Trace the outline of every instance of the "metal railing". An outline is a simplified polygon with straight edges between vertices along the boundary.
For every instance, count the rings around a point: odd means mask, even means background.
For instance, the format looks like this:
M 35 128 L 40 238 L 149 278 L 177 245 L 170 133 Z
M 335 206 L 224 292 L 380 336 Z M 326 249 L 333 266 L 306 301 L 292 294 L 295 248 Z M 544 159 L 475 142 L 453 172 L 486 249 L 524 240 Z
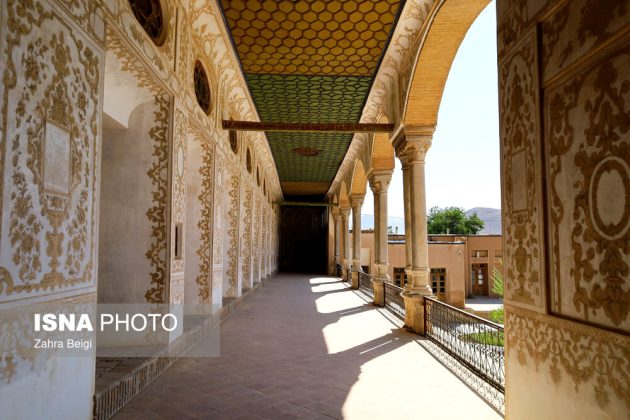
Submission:
M 370 296 L 374 297 L 374 292 L 372 284 L 372 276 L 360 270 L 359 275 L 359 289 Z
M 392 313 L 398 317 L 403 320 L 405 319 L 405 307 L 403 299 L 401 295 L 403 289 L 390 283 L 383 283 L 384 287 L 384 296 L 385 308 L 389 309 Z
M 502 326 L 466 312 L 432 298 L 425 298 L 424 302 L 425 308 L 425 336 L 436 344 L 500 392 L 504 394 L 505 384 L 504 351 L 504 330 Z

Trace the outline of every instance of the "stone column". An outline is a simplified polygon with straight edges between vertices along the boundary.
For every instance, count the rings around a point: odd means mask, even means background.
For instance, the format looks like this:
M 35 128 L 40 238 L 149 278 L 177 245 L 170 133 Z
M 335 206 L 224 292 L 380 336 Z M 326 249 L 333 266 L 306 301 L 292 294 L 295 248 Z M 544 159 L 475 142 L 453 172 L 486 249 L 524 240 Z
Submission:
M 390 181 L 391 181 L 392 171 L 374 171 L 370 179 L 370 186 L 374 196 L 375 220 L 375 242 L 374 246 L 375 252 L 376 272 L 373 278 L 374 298 L 374 305 L 384 306 L 384 289 L 383 282 L 392 282 L 388 273 L 389 266 L 388 261 L 388 225 L 387 192 Z
M 352 278 L 352 288 L 358 289 L 359 275 L 361 271 L 361 211 L 364 195 L 353 195 L 350 197 L 353 219 L 353 255 Z
M 380 260 L 380 250 L 379 246 L 380 240 L 379 238 L 380 234 L 379 223 L 379 219 L 378 215 L 380 214 L 379 207 L 380 209 L 380 195 L 375 192 L 373 184 L 373 178 L 370 178 L 369 181 L 370 188 L 373 193 L 374 224 L 373 238 L 374 259 L 376 265 Z
M 405 250 L 406 262 L 405 271 L 407 278 L 411 278 L 412 260 L 412 247 L 411 224 L 411 199 L 410 174 L 409 167 L 403 162 L 402 170 L 403 174 L 403 189 L 404 211 L 405 237 Z
M 428 245 L 426 211 L 426 200 L 424 167 L 425 157 L 431 143 L 434 127 L 406 127 L 395 142 L 396 152 L 402 163 L 406 177 L 405 200 L 406 238 L 410 238 L 410 244 L 407 245 L 407 252 L 408 283 L 402 295 L 404 299 L 406 313 L 405 324 L 408 329 L 420 334 L 424 334 L 424 297 L 433 295 L 430 283 L 430 270 L 428 260 Z
M 341 226 L 342 236 L 341 234 L 343 253 L 342 264 L 344 279 L 348 279 L 350 270 L 350 260 L 349 245 L 350 241 L 349 232 L 349 221 L 351 208 L 347 207 L 340 208 L 341 222 L 342 222 Z
M 334 261 L 335 265 L 337 264 L 341 264 L 340 256 L 341 228 L 341 217 L 339 209 L 333 209 L 332 214 L 334 222 Z

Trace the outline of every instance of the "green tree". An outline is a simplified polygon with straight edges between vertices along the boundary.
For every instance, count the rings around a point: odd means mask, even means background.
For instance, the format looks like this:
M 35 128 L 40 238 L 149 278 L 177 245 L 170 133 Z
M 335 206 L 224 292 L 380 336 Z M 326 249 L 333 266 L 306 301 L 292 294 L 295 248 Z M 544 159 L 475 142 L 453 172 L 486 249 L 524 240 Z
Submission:
M 438 208 L 440 207 L 434 207 L 429 210 L 427 224 L 429 234 L 456 234 L 469 235 L 478 233 L 484 226 L 484 222 L 478 217 L 476 213 L 469 217 L 466 216 L 462 208 L 454 207 Z

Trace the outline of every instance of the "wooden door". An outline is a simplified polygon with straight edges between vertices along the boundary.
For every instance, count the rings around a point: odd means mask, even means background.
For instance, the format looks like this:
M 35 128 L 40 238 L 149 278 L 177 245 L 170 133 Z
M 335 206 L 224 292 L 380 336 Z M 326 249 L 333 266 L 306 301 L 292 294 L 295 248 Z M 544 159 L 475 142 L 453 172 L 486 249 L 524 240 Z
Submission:
M 442 302 L 446 302 L 446 268 L 431 268 L 431 281 L 433 294 Z
M 484 263 L 485 264 L 472 264 L 471 274 L 472 286 L 472 291 L 473 295 L 488 296 L 488 265 Z

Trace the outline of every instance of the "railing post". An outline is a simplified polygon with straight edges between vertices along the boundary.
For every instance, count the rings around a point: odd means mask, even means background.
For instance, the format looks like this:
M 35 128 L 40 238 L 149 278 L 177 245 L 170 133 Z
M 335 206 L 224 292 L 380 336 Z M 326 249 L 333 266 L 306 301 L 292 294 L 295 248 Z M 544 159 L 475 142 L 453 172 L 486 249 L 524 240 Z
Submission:
M 423 302 L 424 308 L 424 322 L 423 335 L 427 336 L 427 320 L 428 316 L 427 305 L 427 297 L 424 297 L 424 304 Z

